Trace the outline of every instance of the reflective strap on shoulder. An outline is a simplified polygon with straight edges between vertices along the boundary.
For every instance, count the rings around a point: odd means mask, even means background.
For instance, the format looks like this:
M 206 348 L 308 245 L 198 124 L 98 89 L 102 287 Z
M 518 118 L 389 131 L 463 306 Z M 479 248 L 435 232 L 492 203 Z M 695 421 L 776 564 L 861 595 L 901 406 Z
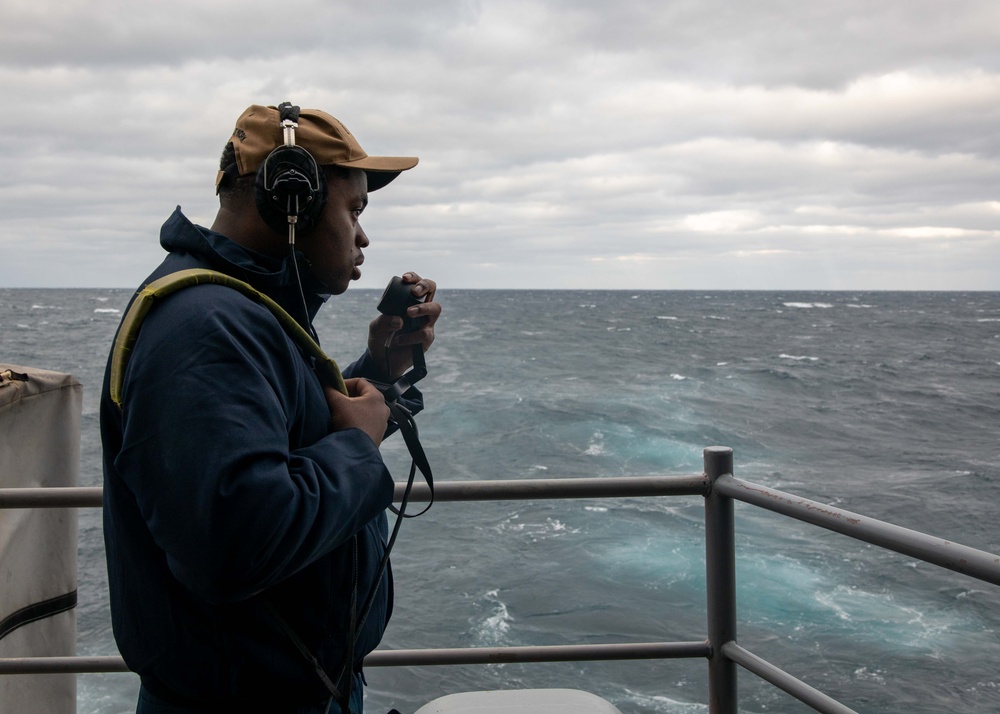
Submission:
M 347 395 L 347 390 L 340 369 L 334 360 L 327 356 L 316 342 L 299 323 L 271 298 L 244 282 L 222 273 L 205 269 L 188 269 L 169 274 L 150 283 L 141 289 L 123 319 L 113 347 L 110 375 L 110 394 L 113 401 L 121 409 L 124 374 L 143 320 L 158 299 L 190 286 L 202 284 L 217 284 L 235 289 L 269 309 L 289 336 L 310 355 L 316 358 L 316 368 L 322 382 Z

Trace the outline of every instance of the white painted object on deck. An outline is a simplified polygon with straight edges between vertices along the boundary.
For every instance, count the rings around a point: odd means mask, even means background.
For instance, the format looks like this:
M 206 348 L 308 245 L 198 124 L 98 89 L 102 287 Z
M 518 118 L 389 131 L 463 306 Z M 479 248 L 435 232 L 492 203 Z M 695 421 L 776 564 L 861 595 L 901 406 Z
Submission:
M 620 714 L 619 710 L 606 700 L 588 692 L 571 689 L 527 689 L 523 690 L 502 690 L 469 692 L 447 695 L 434 700 L 418 709 L 414 714 Z

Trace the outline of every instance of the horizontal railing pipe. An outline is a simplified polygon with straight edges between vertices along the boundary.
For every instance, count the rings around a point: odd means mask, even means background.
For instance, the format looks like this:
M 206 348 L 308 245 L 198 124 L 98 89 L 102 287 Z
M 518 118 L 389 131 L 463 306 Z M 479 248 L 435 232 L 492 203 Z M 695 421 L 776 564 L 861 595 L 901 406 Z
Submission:
M 735 643 L 729 642 L 722 646 L 723 653 L 727 658 L 823 714 L 859 714 L 855 710 L 851 709 Z
M 65 656 L 63 657 L 34 657 L 0 658 L 0 675 L 29 674 L 73 674 L 129 672 L 122 656 Z
M 702 475 L 697 476 L 540 479 L 483 481 L 448 481 L 435 484 L 434 493 L 434 502 L 459 501 L 559 499 L 583 498 L 638 497 L 696 495 L 703 496 L 707 493 L 707 481 Z M 412 501 L 429 501 L 430 492 L 426 484 L 415 484 L 411 496 Z M 397 501 L 401 498 L 404 486 L 397 483 L 395 494 Z
M 706 495 L 707 483 L 703 475 L 689 476 L 545 479 L 480 481 L 450 481 L 437 483 L 433 494 L 436 502 L 491 500 L 515 500 L 671 496 L 686 495 Z M 103 488 L 97 487 L 9 488 L 0 489 L 0 509 L 17 508 L 101 507 Z M 426 484 L 414 484 L 409 500 L 413 502 L 426 502 L 430 500 L 430 490 Z M 396 483 L 394 501 L 401 501 L 406 484 Z
M 401 650 L 375 650 L 363 660 L 366 667 L 496 664 L 498 663 L 528 663 L 693 658 L 707 658 L 711 652 L 707 641 L 659 642 L 489 648 L 415 649 Z M 80 656 L 76 657 L 40 657 L 0 658 L 0 675 L 25 674 L 106 673 L 130 671 L 120 656 Z
M 1000 556 L 916 531 L 763 486 L 726 476 L 716 481 L 713 488 L 735 499 L 840 533 L 844 535 L 995 584 L 1000 586 Z
M 102 507 L 103 488 L 99 487 L 52 487 L 6 488 L 0 489 L 0 509 L 33 508 Z
M 662 642 L 590 645 L 534 646 L 487 648 L 420 649 L 408 650 L 375 650 L 364 659 L 365 667 L 415 666 L 430 665 L 457 665 L 592 661 L 686 658 L 708 658 L 710 651 L 708 642 Z

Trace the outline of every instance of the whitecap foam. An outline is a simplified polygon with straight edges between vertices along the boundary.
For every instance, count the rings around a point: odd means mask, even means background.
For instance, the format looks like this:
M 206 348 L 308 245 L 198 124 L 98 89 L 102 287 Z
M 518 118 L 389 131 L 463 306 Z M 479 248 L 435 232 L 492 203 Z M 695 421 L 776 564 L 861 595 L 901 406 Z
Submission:
M 706 703 L 680 701 L 663 695 L 652 695 L 625 689 L 627 701 L 635 704 L 640 710 L 661 711 L 671 712 L 677 714 L 702 714 L 708 712 L 708 707 Z
M 513 620 L 505 603 L 500 599 L 498 590 L 490 590 L 483 597 L 484 603 L 483 607 L 490 607 L 491 613 L 477 623 L 473 621 L 473 633 L 478 644 L 482 646 L 501 646 L 507 644 L 506 637 L 510 629 Z
M 565 523 L 557 519 L 549 518 L 545 522 L 553 534 L 560 535 L 579 532 L 579 530 L 568 527 Z
M 96 308 L 93 313 L 110 314 L 119 314 L 120 310 L 113 308 Z
M 886 682 L 883 670 L 877 669 L 871 669 L 868 667 L 860 667 L 854 671 L 854 677 L 859 680 L 874 682 L 883 686 Z
M 875 592 L 834 582 L 828 573 L 809 564 L 784 556 L 760 555 L 737 559 L 740 609 L 759 621 L 796 629 L 819 629 L 869 641 L 883 642 L 896 649 L 914 649 L 933 653 L 948 645 L 955 633 L 965 629 L 954 610 L 912 602 L 891 593 Z M 619 537 L 614 543 L 595 551 L 595 555 L 615 577 L 637 579 L 654 587 L 678 584 L 696 585 L 704 578 L 704 552 L 702 544 L 675 538 L 671 541 L 633 536 Z
M 678 381 L 682 381 L 687 379 L 688 378 L 684 376 L 676 373 L 672 373 L 670 376 L 673 380 Z
M 916 605 L 899 601 L 892 593 L 878 593 L 844 585 L 838 585 L 830 589 L 824 589 L 813 594 L 815 602 L 832 613 L 858 635 L 884 640 L 898 646 L 935 651 L 949 640 L 949 634 L 956 631 L 956 621 L 952 613 L 934 609 L 921 608 Z
M 675 316 L 656 316 L 656 319 L 660 320 L 677 321 L 679 320 L 679 318 Z
M 557 518 L 547 517 L 544 522 L 532 521 L 521 521 L 519 514 L 515 513 L 491 529 L 502 534 L 516 534 L 532 543 L 579 533 L 581 532 L 579 528 L 572 527 Z
M 779 358 L 784 359 L 788 359 L 796 361 L 801 361 L 805 360 L 812 361 L 817 361 L 820 359 L 814 356 L 798 355 L 791 355 L 783 353 L 779 355 Z
M 791 308 L 805 309 L 822 308 L 826 309 L 834 307 L 831 303 L 812 302 L 783 302 L 783 306 Z
M 604 444 L 604 434 L 601 432 L 596 432 L 591 438 L 587 448 L 584 452 L 585 455 L 592 456 L 597 456 L 607 453 Z

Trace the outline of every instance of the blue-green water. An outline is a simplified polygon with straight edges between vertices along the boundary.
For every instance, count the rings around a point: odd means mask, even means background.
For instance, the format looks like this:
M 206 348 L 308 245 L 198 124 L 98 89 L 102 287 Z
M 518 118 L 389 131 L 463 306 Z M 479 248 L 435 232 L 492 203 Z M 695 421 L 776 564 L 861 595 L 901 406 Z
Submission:
M 737 476 L 993 552 L 1000 551 L 996 506 L 1000 494 L 1000 293 L 885 293 L 474 291 L 441 291 L 444 310 L 425 383 L 428 407 L 417 421 L 437 480 L 546 478 L 699 473 L 705 445 L 732 446 Z M 406 648 L 702 639 L 705 635 L 704 543 L 700 497 L 651 500 L 436 504 L 426 516 L 406 523 L 394 555 L 397 604 L 383 647 Z M 739 642 L 861 712 L 1000 711 L 1000 589 L 738 504 Z M 461 690 L 529 686 L 570 686 L 597 692 L 626 712 L 706 712 L 706 663 L 700 659 L 647 662 L 368 670 L 367 711 L 412 710 L 435 696 Z M 0 290 L 0 361 L 74 373 L 85 384 L 81 483 L 100 484 L 98 392 L 108 346 L 129 294 L 120 290 L 24 290 Z M 99 512 L 81 511 L 79 649 L 81 654 L 116 654 L 108 616 Z M 359 289 L 335 300 L 321 311 L 317 327 L 328 352 L 345 364 L 360 352 L 378 293 Z M 85 675 L 78 678 L 80 714 L 133 712 L 137 681 L 132 675 Z M 805 706 L 742 672 L 739 697 L 744 712 L 806 712 Z M 383 452 L 399 479 L 408 463 L 402 444 L 387 442 Z

